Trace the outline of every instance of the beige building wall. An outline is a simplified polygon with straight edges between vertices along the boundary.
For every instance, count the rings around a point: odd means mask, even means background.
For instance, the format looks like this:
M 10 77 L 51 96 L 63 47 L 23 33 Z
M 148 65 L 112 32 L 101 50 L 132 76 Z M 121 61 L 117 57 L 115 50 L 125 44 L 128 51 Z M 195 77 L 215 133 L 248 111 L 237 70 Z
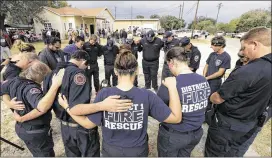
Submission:
M 115 20 L 114 25 L 114 30 L 118 29 L 119 30 L 125 28 L 126 30 L 130 27 L 128 26 L 143 27 L 145 26 L 143 25 L 152 25 L 154 29 L 158 30 L 158 29 L 162 28 L 160 27 L 160 23 L 159 21 L 155 21 L 141 20 Z
M 60 24 L 62 27 L 62 31 L 60 32 L 61 38 L 61 39 L 65 39 L 65 34 L 68 33 L 69 27 L 69 23 L 72 23 L 72 29 L 73 29 L 77 28 L 75 26 L 75 17 L 73 16 L 62 16 L 61 19 L 60 23 L 62 24 Z
M 51 23 L 52 29 L 56 29 L 60 31 L 62 30 L 62 26 L 60 24 L 61 19 L 60 16 L 57 15 L 45 9 L 41 12 L 40 17 L 44 20 L 45 20 L 46 23 Z M 45 29 L 44 24 L 43 24 L 37 20 L 34 20 L 34 31 L 36 34 L 40 34 L 43 32 L 40 30 Z
M 105 20 L 99 19 L 97 19 L 97 29 L 100 28 L 102 29 L 103 28 L 106 26 L 108 30 L 108 26 L 110 28 L 111 32 L 112 32 L 114 25 L 114 21 L 115 21 L 114 17 L 110 14 L 109 10 L 105 9 L 107 10 L 103 10 L 100 14 L 98 14 L 97 18 L 105 18 Z M 107 21 L 110 23 L 106 25 L 103 25 L 104 20 L 105 21 Z

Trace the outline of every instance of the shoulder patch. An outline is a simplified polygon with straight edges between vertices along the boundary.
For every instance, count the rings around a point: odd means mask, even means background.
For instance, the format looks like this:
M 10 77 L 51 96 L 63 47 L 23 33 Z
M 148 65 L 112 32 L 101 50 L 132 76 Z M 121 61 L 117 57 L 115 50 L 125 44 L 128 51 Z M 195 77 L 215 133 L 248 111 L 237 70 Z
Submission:
M 83 73 L 79 73 L 74 76 L 74 81 L 76 85 L 84 85 L 86 83 L 86 79 L 85 75 L 81 74 Z
M 30 91 L 31 94 L 36 94 L 41 93 L 41 90 L 37 88 L 34 88 L 30 89 Z
M 194 59 L 196 63 L 199 59 L 199 56 L 197 54 L 194 58 Z

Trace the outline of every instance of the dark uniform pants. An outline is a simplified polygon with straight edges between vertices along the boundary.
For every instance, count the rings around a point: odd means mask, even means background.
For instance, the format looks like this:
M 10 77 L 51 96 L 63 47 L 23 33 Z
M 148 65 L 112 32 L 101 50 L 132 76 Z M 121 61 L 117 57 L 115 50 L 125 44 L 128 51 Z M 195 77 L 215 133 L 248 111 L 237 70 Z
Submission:
M 164 80 L 165 78 L 174 76 L 171 72 L 168 65 L 165 63 L 164 63 L 162 71 L 161 80 Z
M 225 120 L 227 119 L 221 119 L 223 118 L 221 114 L 217 112 L 216 114 L 217 115 L 212 118 L 212 121 L 209 127 L 205 146 L 205 157 L 243 157 L 243 156 L 253 142 L 257 134 L 260 129 L 256 129 L 258 130 L 250 137 L 248 139 L 247 137 L 245 142 L 240 142 L 241 138 L 243 138 L 250 130 L 254 128 L 256 122 L 250 122 L 246 123 L 238 122 L 240 123 L 235 122 L 227 123 L 230 122 Z
M 114 146 L 107 144 L 104 142 L 103 141 L 102 148 L 102 156 L 105 157 L 148 157 L 149 152 L 148 147 L 148 141 L 145 141 L 147 142 L 143 145 L 138 147 L 130 147 L 132 148 L 126 147 L 128 148 Z
M 110 80 L 111 75 L 112 77 L 112 86 L 116 86 L 117 84 L 117 79 L 118 81 L 117 77 L 114 72 L 114 65 L 105 65 L 105 79 L 107 79 L 109 84 L 111 83 Z
M 95 91 L 98 92 L 99 90 L 99 83 L 100 85 L 99 80 L 99 70 L 98 63 L 94 64 L 93 64 L 89 66 L 88 67 L 86 70 L 86 74 L 89 80 L 90 86 L 91 86 L 90 90 L 92 91 L 92 76 L 93 76 Z
M 22 139 L 31 153 L 32 153 L 33 157 L 55 157 L 54 147 L 54 143 L 52 137 L 52 129 L 48 126 L 44 125 L 43 127 L 33 126 L 24 127 L 21 123 L 16 123 L 15 128 L 15 130 L 20 139 Z
M 220 79 L 215 79 L 211 80 L 208 80 L 209 85 L 211 89 L 211 93 L 210 96 L 219 89 L 222 83 L 222 80 Z M 212 101 L 211 103 L 209 98 L 208 103 L 208 105 L 206 109 L 206 111 L 210 109 L 211 109 Z
M 151 80 L 152 82 L 152 86 L 156 91 L 158 88 L 157 78 L 159 66 L 159 60 L 151 61 L 151 62 L 143 60 L 142 59 L 142 64 L 143 70 L 145 81 L 145 87 L 146 89 L 150 89 L 151 87 Z
M 183 132 L 175 131 L 172 129 L 165 128 L 164 126 L 160 124 L 157 141 L 157 145 L 158 155 L 160 157 L 190 157 L 191 153 L 194 148 L 200 141 L 203 134 L 203 130 L 202 127 L 193 131 L 187 132 Z
M 97 126 L 95 129 L 84 129 L 84 128 L 80 126 L 76 127 L 72 127 L 65 125 L 64 126 L 61 122 L 61 129 L 62 137 L 65 149 L 66 156 L 69 157 L 100 157 L 100 149 L 99 134 L 97 130 Z

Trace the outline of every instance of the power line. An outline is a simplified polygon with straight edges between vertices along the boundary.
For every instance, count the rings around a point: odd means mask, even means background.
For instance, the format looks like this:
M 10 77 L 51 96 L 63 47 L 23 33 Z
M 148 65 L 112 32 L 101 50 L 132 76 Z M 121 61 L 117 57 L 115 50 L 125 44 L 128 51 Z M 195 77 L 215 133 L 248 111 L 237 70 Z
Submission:
M 174 5 L 170 5 L 166 7 L 160 8 L 153 10 L 146 11 L 142 12 L 138 12 L 138 13 L 137 12 L 133 14 L 140 14 L 147 13 L 148 13 L 160 10 L 167 8 L 169 8 L 173 6 L 177 5 L 179 4 L 172 4 Z M 119 13 L 121 14 L 116 14 L 119 15 L 129 15 L 129 13 Z
M 197 4 L 196 2 L 194 5 L 193 3 L 193 5 L 190 9 L 190 10 L 185 13 L 186 15 L 185 16 L 189 15 L 189 14 Z

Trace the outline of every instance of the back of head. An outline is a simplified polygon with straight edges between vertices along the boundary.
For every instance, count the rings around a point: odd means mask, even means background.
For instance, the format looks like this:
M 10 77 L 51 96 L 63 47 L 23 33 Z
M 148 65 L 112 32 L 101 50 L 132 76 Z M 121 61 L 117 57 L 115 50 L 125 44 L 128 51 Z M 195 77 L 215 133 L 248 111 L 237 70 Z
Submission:
M 90 58 L 90 57 L 86 51 L 82 50 L 78 50 L 76 51 L 72 54 L 71 59 L 80 60 L 89 60 Z
M 131 45 L 127 44 L 124 44 L 120 45 L 120 50 L 124 49 L 129 50 L 131 50 Z
M 116 71 L 120 76 L 125 75 L 131 75 L 135 74 L 136 71 L 138 67 L 138 63 L 135 56 L 134 56 L 130 50 L 124 49 L 122 50 L 120 50 L 120 52 L 117 56 L 115 62 L 114 67 Z
M 188 60 L 187 54 L 185 49 L 182 47 L 174 47 L 172 48 L 168 51 L 166 55 L 166 60 L 169 62 L 172 58 L 172 60 L 176 60 L 180 62 L 187 62 Z
M 267 47 L 271 47 L 271 28 L 261 27 L 257 27 L 252 29 L 243 36 L 240 40 L 240 41 L 249 42 L 256 41 Z
M 20 74 L 20 77 L 22 77 L 33 81 L 37 83 L 41 83 L 46 75 L 50 73 L 51 71 L 49 67 L 45 64 L 39 61 L 37 61 L 24 71 Z

